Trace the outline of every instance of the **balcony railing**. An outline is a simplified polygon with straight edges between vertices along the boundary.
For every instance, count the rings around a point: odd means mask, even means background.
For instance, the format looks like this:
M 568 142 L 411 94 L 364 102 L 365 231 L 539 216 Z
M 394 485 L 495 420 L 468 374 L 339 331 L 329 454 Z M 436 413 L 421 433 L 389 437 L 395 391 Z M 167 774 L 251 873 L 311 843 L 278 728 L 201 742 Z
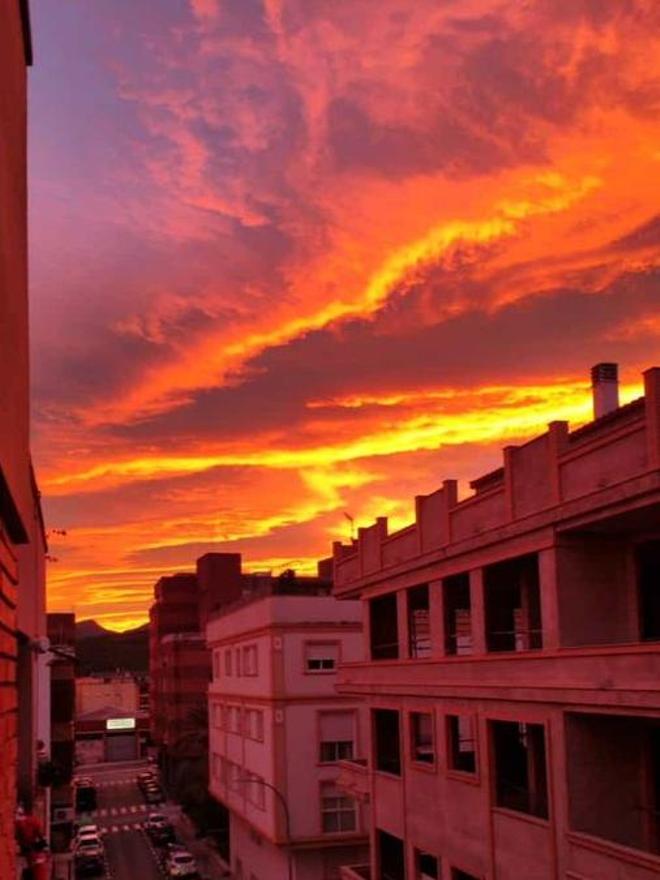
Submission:
M 355 759 L 346 759 L 338 761 L 339 773 L 337 780 L 338 786 L 355 798 L 364 802 L 368 802 L 370 794 L 369 775 L 368 763 L 366 759 L 357 758 Z

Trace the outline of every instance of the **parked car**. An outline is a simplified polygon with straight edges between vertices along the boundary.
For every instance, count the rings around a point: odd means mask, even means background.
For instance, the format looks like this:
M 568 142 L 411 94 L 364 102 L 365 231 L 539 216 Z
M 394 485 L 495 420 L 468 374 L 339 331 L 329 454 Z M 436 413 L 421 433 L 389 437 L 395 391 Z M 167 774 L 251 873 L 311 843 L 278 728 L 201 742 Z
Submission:
M 142 771 L 137 774 L 136 779 L 136 783 L 141 787 L 151 782 L 157 781 L 156 774 L 152 771 Z
M 178 877 L 195 877 L 199 876 L 197 866 L 194 857 L 187 851 L 180 849 L 176 849 L 168 853 L 165 864 L 166 875 L 171 878 Z
M 174 828 L 164 815 L 160 813 L 151 813 L 148 818 L 146 824 L 145 829 L 147 833 L 156 844 L 163 846 L 174 842 Z
M 91 834 L 99 836 L 100 835 L 99 828 L 96 824 L 81 824 L 76 828 L 75 833 L 75 841 L 83 837 L 83 836 Z
M 164 799 L 163 792 L 159 785 L 153 783 L 146 786 L 143 790 L 144 797 L 147 803 L 154 804 L 162 803 Z
M 90 837 L 77 843 L 74 849 L 74 862 L 77 875 L 88 874 L 96 874 L 104 872 L 104 850 L 103 845 L 99 837 Z
M 75 808 L 77 812 L 90 812 L 96 809 L 97 805 L 97 796 L 96 789 L 93 785 L 79 782 L 75 789 Z

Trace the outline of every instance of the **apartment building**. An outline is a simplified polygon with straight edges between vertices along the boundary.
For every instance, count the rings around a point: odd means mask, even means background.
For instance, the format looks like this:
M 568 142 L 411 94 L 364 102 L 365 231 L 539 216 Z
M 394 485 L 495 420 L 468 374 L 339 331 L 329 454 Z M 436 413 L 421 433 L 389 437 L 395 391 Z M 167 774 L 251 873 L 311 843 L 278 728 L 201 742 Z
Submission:
M 660 368 L 644 372 L 645 396 L 619 408 L 615 364 L 600 364 L 593 371 L 595 419 L 573 432 L 561 421 L 527 443 L 505 449 L 502 467 L 471 482 L 472 494 L 459 501 L 456 482 L 448 479 L 436 492 L 415 499 L 415 522 L 390 535 L 385 517 L 359 532 L 353 544 L 334 546 L 335 596 L 363 602 L 365 660 L 343 662 L 337 687 L 346 698 L 364 700 L 370 713 L 370 736 L 360 762 L 342 762 L 342 781 L 371 802 L 371 861 L 342 868 L 344 880 L 521 880 L 650 880 L 660 875 Z
M 44 818 L 48 803 L 37 783 L 37 761 L 39 752 L 48 748 L 48 727 L 42 696 L 48 685 L 48 671 L 42 651 L 45 641 L 44 574 L 45 542 L 39 500 L 30 459 L 29 432 L 29 368 L 27 258 L 27 198 L 26 175 L 27 70 L 32 58 L 27 0 L 8 0 L 3 6 L 0 34 L 0 80 L 3 84 L 0 105 L 0 266 L 0 409 L 4 426 L 0 432 L 0 750 L 3 760 L 3 771 L 0 775 L 0 877 L 15 876 L 14 820 L 17 801 Z
M 209 725 L 210 792 L 229 812 L 229 860 L 236 880 L 335 880 L 341 865 L 367 859 L 367 806 L 337 789 L 340 758 L 356 756 L 364 749 L 361 701 L 335 693 L 338 663 L 360 659 L 362 646 L 359 602 L 339 603 L 332 597 L 328 564 L 317 577 L 298 577 L 291 571 L 279 577 L 256 577 L 242 598 L 217 610 L 209 619 L 205 635 L 213 654 L 213 678 L 209 691 Z
M 208 553 L 197 560 L 195 571 L 163 577 L 155 585 L 154 602 L 150 609 L 149 660 L 151 737 L 158 750 L 165 781 L 174 786 L 186 783 L 182 776 L 207 777 L 207 690 L 211 675 L 211 657 L 205 641 L 204 629 L 209 613 L 224 601 L 232 601 L 240 596 L 246 576 L 241 574 L 239 554 Z

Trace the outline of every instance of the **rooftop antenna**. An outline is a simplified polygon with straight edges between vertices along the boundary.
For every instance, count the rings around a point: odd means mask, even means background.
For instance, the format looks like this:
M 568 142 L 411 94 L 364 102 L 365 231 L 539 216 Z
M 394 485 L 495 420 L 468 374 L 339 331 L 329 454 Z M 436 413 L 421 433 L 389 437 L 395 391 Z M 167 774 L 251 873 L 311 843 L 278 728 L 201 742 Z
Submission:
M 344 516 L 350 524 L 350 535 L 351 541 L 355 541 L 355 520 L 348 512 L 344 512 Z

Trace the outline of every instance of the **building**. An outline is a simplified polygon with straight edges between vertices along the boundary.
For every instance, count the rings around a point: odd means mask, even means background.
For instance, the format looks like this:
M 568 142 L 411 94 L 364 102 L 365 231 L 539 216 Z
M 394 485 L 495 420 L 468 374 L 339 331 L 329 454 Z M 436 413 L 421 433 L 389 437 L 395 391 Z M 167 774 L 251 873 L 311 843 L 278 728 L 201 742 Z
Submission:
M 237 878 L 249 880 L 331 880 L 339 877 L 339 865 L 367 859 L 366 807 L 337 789 L 338 759 L 362 753 L 361 700 L 336 694 L 335 685 L 339 660 L 358 661 L 362 650 L 360 608 L 357 602 L 341 603 L 332 598 L 330 577 L 297 577 L 291 571 L 280 577 L 256 577 L 240 598 L 216 610 L 209 619 L 205 635 L 213 654 L 213 680 L 209 690 L 209 727 L 210 792 L 229 812 L 229 846 L 223 853 Z
M 366 765 L 345 763 L 344 780 L 371 797 L 371 866 L 343 868 L 343 878 L 477 880 L 555 880 L 650 880 L 660 875 L 660 368 L 644 373 L 645 397 L 619 408 L 615 365 L 599 365 L 593 370 L 595 419 L 572 433 L 561 421 L 524 445 L 505 448 L 502 467 L 471 482 L 472 494 L 459 502 L 456 483 L 448 479 L 437 492 L 417 498 L 415 522 L 390 535 L 385 517 L 360 531 L 355 543 L 334 546 L 335 595 L 361 601 L 364 609 L 366 661 L 343 664 L 338 688 L 347 698 L 364 699 L 372 717 Z
M 4 429 L 0 431 L 0 746 L 4 772 L 0 776 L 0 877 L 14 877 L 16 866 L 13 825 L 18 800 L 28 812 L 45 813 L 47 800 L 37 784 L 37 758 L 48 746 L 48 725 L 45 717 L 48 670 L 41 652 L 45 645 L 43 569 L 45 546 L 38 495 L 30 460 L 29 431 L 29 348 L 28 341 L 26 134 L 27 130 L 27 68 L 31 63 L 31 44 L 27 0 L 9 0 L 4 4 L 0 34 L 0 80 L 3 84 L 0 105 L 0 281 L 0 403 Z
M 52 783 L 51 792 L 51 828 L 53 849 L 57 851 L 66 848 L 72 832 L 74 817 L 74 807 L 72 781 L 74 764 L 75 673 L 76 658 L 75 654 L 76 634 L 75 615 L 71 613 L 48 613 L 47 618 L 47 633 L 50 646 L 51 696 L 50 702 Z
M 134 760 L 146 755 L 149 736 L 149 713 L 141 708 L 139 684 L 131 674 L 119 673 L 112 675 L 82 677 L 76 680 L 75 745 L 75 759 L 79 766 L 102 762 Z
M 93 712 L 107 706 L 111 706 L 130 715 L 135 715 L 139 707 L 139 685 L 131 674 L 121 673 L 112 675 L 78 677 L 75 684 L 76 696 L 76 715 L 78 716 Z
M 154 600 L 149 613 L 149 664 L 151 736 L 154 744 L 164 752 L 166 743 L 171 737 L 169 718 L 169 708 L 164 699 L 164 693 L 166 672 L 161 662 L 162 641 L 167 636 L 174 634 L 199 633 L 199 616 L 197 580 L 195 574 L 178 574 L 160 578 L 155 587 Z M 200 693 L 205 690 L 206 684 L 200 686 Z

